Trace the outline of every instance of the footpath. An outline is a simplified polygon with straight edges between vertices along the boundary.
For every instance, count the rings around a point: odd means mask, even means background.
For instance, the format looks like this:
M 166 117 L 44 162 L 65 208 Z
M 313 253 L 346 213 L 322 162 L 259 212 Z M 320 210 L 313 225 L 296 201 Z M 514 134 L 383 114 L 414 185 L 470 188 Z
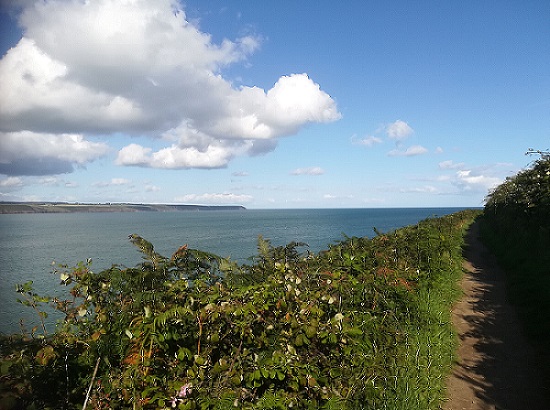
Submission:
M 520 323 L 513 307 L 507 302 L 504 276 L 495 259 L 479 239 L 479 223 L 475 222 L 470 228 L 466 237 L 466 246 L 464 252 L 464 267 L 466 272 L 461 284 L 464 294 L 463 298 L 453 307 L 453 321 L 460 339 L 457 362 L 447 383 L 448 399 L 441 408 L 445 410 L 539 410 L 550 409 L 550 386 L 544 386 L 537 365 L 537 358 L 532 348 L 523 336 Z

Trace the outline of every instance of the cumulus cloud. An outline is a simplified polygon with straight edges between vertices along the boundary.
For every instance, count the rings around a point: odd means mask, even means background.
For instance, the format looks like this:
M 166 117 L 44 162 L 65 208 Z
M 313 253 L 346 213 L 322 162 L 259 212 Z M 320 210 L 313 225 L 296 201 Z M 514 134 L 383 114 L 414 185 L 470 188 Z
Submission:
M 407 157 L 412 156 L 416 156 L 425 154 L 429 151 L 424 147 L 419 145 L 414 145 L 416 146 L 412 146 L 405 149 L 395 149 L 389 152 L 388 153 L 389 156 L 405 156 Z
M 461 170 L 456 172 L 456 177 L 453 183 L 463 191 L 484 192 L 488 192 L 495 187 L 501 183 L 502 183 L 502 179 L 494 176 L 488 175 L 484 175 L 483 173 L 472 170 Z
M 203 204 L 239 204 L 246 203 L 252 201 L 253 197 L 249 195 L 228 193 L 205 193 L 201 194 L 188 194 L 174 198 L 176 202 L 188 203 Z
M 400 141 L 404 140 L 415 131 L 408 125 L 408 123 L 401 120 L 398 120 L 393 123 L 386 125 L 385 130 L 388 137 L 393 140 Z
M 149 155 L 152 150 L 137 144 L 130 144 L 119 151 L 116 161 L 117 164 L 122 165 L 146 165 L 150 160 L 150 155 Z
M 83 165 L 104 156 L 109 150 L 106 143 L 88 141 L 80 134 L 53 134 L 37 133 L 29 131 L 21 131 L 19 132 L 0 132 L 0 173 L 8 175 L 41 175 L 56 174 L 72 172 L 74 165 Z
M 243 151 L 242 146 L 229 141 L 215 140 L 208 138 L 201 142 L 197 141 L 192 142 L 183 140 L 178 144 L 174 144 L 155 152 L 150 149 L 137 144 L 131 144 L 121 149 L 118 154 L 116 161 L 117 165 L 142 166 L 169 169 L 200 168 L 218 168 L 225 167 L 234 156 Z
M 25 35 L 0 61 L 0 133 L 32 132 L 36 135 L 80 135 L 85 138 L 90 135 L 139 135 L 171 141 L 170 145 L 155 151 L 150 147 L 130 143 L 119 151 L 116 163 L 122 165 L 173 169 L 190 168 L 216 168 L 226 166 L 235 156 L 264 154 L 275 149 L 277 138 L 294 134 L 309 123 L 323 123 L 338 120 L 341 116 L 333 99 L 305 73 L 281 76 L 269 90 L 251 86 L 237 87 L 223 77 L 223 68 L 244 61 L 260 47 L 260 39 L 255 36 L 246 36 L 217 44 L 195 24 L 189 21 L 177 0 L 154 0 L 73 2 L 51 0 L 47 2 L 24 3 L 19 20 Z M 35 169 L 29 169 L 28 153 L 24 150 L 21 158 L 11 158 L 6 164 L 22 174 L 51 174 L 69 172 L 77 160 L 35 155 Z M 61 140 L 57 140 L 56 151 L 65 151 Z
M 296 169 L 291 172 L 291 175 L 297 175 L 295 176 L 302 175 L 313 175 L 315 176 L 324 174 L 324 170 L 320 167 L 307 167 L 305 168 L 300 168 Z

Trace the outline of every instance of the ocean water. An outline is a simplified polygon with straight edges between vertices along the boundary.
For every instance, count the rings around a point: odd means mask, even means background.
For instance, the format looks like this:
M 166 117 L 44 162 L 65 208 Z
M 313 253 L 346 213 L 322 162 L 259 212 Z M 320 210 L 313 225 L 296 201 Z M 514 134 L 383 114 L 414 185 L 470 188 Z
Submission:
M 464 208 L 393 208 L 389 209 L 324 209 L 162 212 L 116 213 L 26 214 L 0 215 L 0 333 L 12 333 L 20 331 L 20 318 L 30 326 L 36 324 L 36 315 L 28 308 L 17 303 L 16 285 L 33 279 L 35 291 L 39 294 L 54 295 L 60 291 L 59 278 L 52 274 L 52 263 L 74 265 L 88 258 L 92 258 L 92 270 L 99 271 L 115 264 L 134 266 L 140 263 L 141 255 L 128 239 L 128 235 L 135 233 L 150 241 L 159 253 L 169 256 L 182 245 L 210 252 L 243 263 L 255 255 L 258 235 L 270 240 L 274 246 L 285 245 L 292 241 L 306 242 L 311 252 L 315 253 L 348 236 L 374 236 L 373 226 L 384 233 L 414 223 L 429 217 L 441 216 L 459 211 Z

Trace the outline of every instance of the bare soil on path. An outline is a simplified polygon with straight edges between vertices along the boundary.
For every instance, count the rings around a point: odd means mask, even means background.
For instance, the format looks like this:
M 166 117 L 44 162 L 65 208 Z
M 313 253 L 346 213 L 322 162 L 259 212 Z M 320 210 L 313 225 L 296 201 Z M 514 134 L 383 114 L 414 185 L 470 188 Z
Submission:
M 543 382 L 537 364 L 537 358 L 533 349 L 522 334 L 521 326 L 514 308 L 507 300 L 504 272 L 500 269 L 494 257 L 482 243 L 479 238 L 479 222 L 475 222 L 470 228 L 467 234 L 464 252 L 464 264 L 465 274 L 461 284 L 464 294 L 463 298 L 453 307 L 453 322 L 460 339 L 457 362 L 447 383 L 447 392 L 448 400 L 442 406 L 442 410 L 550 410 L 550 392 Z

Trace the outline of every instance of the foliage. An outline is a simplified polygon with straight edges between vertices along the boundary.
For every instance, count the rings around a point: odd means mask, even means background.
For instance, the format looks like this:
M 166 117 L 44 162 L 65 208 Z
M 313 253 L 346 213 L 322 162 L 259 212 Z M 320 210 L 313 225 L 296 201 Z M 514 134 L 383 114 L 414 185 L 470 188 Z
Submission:
M 550 153 L 530 150 L 530 153 L 536 153 L 541 156 L 531 167 L 509 178 L 488 196 L 484 212 L 484 237 L 506 270 L 509 295 L 518 308 L 526 330 L 532 341 L 539 346 L 539 357 L 544 369 L 550 368 L 550 353 L 546 350 L 550 342 L 550 323 L 547 319 L 550 313 Z M 550 383 L 550 373 L 546 370 L 546 376 Z
M 545 229 L 550 226 L 550 154 L 540 152 L 541 158 L 534 162 L 532 167 L 522 171 L 512 177 L 508 177 L 505 182 L 494 189 L 487 197 L 485 208 L 485 214 L 498 224 L 508 228 L 510 224 L 518 226 L 526 226 L 527 229 L 534 230 L 541 228 Z
M 471 210 L 427 221 L 370 239 L 349 237 L 314 256 L 302 242 L 276 248 L 260 236 L 257 256 L 250 265 L 238 265 L 229 260 L 182 245 L 169 259 L 156 253 L 152 245 L 136 234 L 129 238 L 142 251 L 144 262 L 132 268 L 115 266 L 97 273 L 92 271 L 90 262 L 56 272 L 71 295 L 66 299 L 41 297 L 33 293 L 30 282 L 17 289 L 37 313 L 47 304 L 64 314 L 53 335 L 37 334 L 38 328 L 26 336 L 3 338 L 0 345 L 2 361 L 0 400 L 6 408 L 72 409 L 86 407 L 96 409 L 225 409 L 233 407 L 247 409 L 329 409 L 384 408 L 389 402 L 391 408 L 438 408 L 444 386 L 443 379 L 450 369 L 454 343 L 449 313 L 451 304 L 458 295 L 455 284 L 461 273 L 461 249 L 463 232 L 477 214 Z

